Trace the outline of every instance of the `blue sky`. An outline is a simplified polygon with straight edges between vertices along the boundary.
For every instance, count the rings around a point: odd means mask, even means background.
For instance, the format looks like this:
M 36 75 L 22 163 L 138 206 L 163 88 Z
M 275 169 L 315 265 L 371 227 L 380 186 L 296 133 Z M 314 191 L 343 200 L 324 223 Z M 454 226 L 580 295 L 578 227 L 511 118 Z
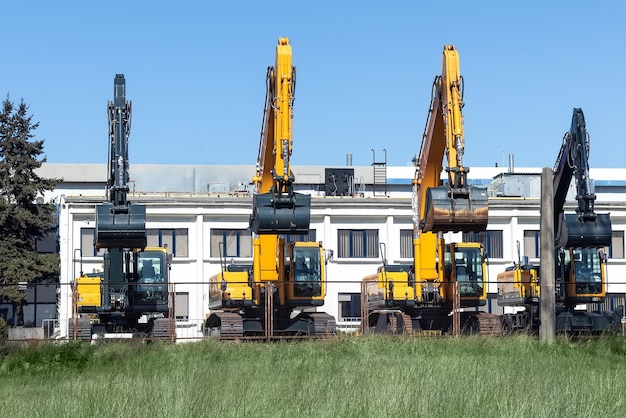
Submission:
M 465 82 L 465 164 L 470 167 L 508 164 L 508 156 L 513 153 L 516 166 L 553 167 L 574 107 L 583 108 L 591 140 L 590 163 L 592 167 L 624 167 L 624 128 L 626 88 L 624 83 L 626 26 L 626 2 L 620 1 L 422 1 L 205 1 L 23 1 L 2 2 L 3 32 L 0 93 L 15 102 L 23 98 L 39 125 L 35 138 L 45 140 L 45 154 L 51 163 L 107 163 L 107 103 L 112 98 L 115 73 L 125 74 L 128 99 L 134 103 L 130 143 L 130 164 L 255 164 L 265 95 L 266 66 L 273 65 L 277 38 L 290 37 L 297 80 L 294 114 L 294 165 L 345 166 L 347 154 L 352 154 L 353 165 L 368 165 L 385 157 L 390 165 L 407 165 L 420 148 L 434 77 L 440 73 L 443 44 L 456 45 Z

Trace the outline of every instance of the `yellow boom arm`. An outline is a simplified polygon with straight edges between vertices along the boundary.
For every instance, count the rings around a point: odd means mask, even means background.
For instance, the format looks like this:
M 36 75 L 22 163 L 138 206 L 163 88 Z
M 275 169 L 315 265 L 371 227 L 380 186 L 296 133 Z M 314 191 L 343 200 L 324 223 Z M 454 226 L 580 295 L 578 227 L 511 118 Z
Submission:
M 293 105 L 295 94 L 295 69 L 292 64 L 292 51 L 288 38 L 279 38 L 276 50 L 275 66 L 268 67 L 266 79 L 267 88 L 264 113 L 256 172 L 252 180 L 256 187 L 256 193 L 253 199 L 253 212 L 250 222 L 251 229 L 256 234 L 308 234 L 310 218 L 310 195 L 295 193 L 293 189 L 294 177 L 291 169 Z
M 463 105 L 463 83 L 457 51 L 452 45 L 445 45 L 443 53 L 441 76 L 437 76 L 434 81 L 431 102 L 414 181 L 418 215 L 416 229 L 426 232 L 468 231 L 482 231 L 486 229 L 488 217 L 486 188 L 470 187 L 467 182 L 467 175 L 469 168 L 464 166 L 463 159 L 465 142 L 464 138 L 462 109 Z M 440 181 L 444 157 L 447 157 L 448 184 L 440 188 Z
M 487 196 L 486 189 L 467 185 L 467 174 L 470 168 L 463 166 L 464 143 L 463 118 L 462 114 L 463 100 L 463 85 L 457 51 L 452 45 L 446 45 L 442 54 L 442 74 L 434 79 L 430 106 L 413 183 L 414 229 L 414 266 L 417 279 L 431 281 L 443 277 L 443 263 L 436 264 L 437 254 L 443 258 L 443 241 L 437 239 L 436 233 L 451 231 L 479 231 L 486 230 L 488 218 Z M 448 184 L 440 187 L 444 156 L 447 157 Z

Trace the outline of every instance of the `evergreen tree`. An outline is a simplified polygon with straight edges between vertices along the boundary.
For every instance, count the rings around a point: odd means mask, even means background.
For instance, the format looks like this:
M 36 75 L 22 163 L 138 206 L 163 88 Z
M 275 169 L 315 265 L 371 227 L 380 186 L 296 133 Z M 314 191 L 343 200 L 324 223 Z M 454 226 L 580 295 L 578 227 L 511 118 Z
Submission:
M 52 283 L 58 281 L 60 262 L 58 254 L 38 254 L 36 250 L 37 241 L 56 229 L 55 206 L 50 203 L 37 203 L 37 197 L 43 196 L 45 192 L 53 190 L 62 179 L 48 179 L 39 177 L 35 172 L 46 161 L 46 157 L 40 157 L 43 152 L 44 140 L 34 140 L 33 132 L 40 123 L 32 123 L 32 115 L 27 115 L 28 107 L 22 99 L 17 107 L 12 103 L 8 94 L 2 105 L 0 116 L 0 298 L 12 302 L 16 308 L 18 315 L 18 326 L 23 320 L 20 307 L 25 298 L 25 293 L 17 284 L 22 283 Z

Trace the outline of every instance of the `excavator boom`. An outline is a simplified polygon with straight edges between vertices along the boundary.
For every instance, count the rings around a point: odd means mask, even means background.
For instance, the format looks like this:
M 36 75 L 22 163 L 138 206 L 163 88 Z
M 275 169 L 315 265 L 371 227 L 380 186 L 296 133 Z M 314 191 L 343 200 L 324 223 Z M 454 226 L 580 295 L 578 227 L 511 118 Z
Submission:
M 95 243 L 97 248 L 145 248 L 147 243 L 145 223 L 146 215 L 145 205 L 132 204 L 127 200 L 129 176 L 128 171 L 128 139 L 130 131 L 131 117 L 131 103 L 126 101 L 125 92 L 125 77 L 121 74 L 116 74 L 114 81 L 114 101 L 108 103 L 109 126 L 109 136 L 108 187 L 109 201 L 96 206 L 96 232 Z
M 589 173 L 589 139 L 582 109 L 574 108 L 570 130 L 565 134 L 562 146 L 555 164 L 553 181 L 554 197 L 554 221 L 556 237 L 556 246 L 562 248 L 588 247 L 599 248 L 611 245 L 612 228 L 609 214 L 596 214 L 594 206 L 596 197 L 591 188 L 591 181 Z M 565 214 L 563 209 L 571 180 L 575 179 L 577 205 L 576 212 L 571 214 Z
M 467 177 L 470 168 L 463 165 L 464 141 L 463 119 L 461 110 L 463 106 L 463 83 L 457 51 L 452 45 L 446 45 L 443 52 L 442 65 L 442 75 L 435 78 L 429 112 L 420 152 L 419 162 L 414 182 L 418 188 L 418 197 L 421 207 L 420 227 L 423 232 L 445 232 L 452 231 L 477 232 L 486 230 L 488 219 L 487 189 L 468 185 Z M 444 157 L 447 157 L 448 183 L 444 186 L 439 186 Z
M 256 234 L 269 234 L 300 235 L 309 233 L 310 215 L 310 195 L 293 192 L 294 178 L 291 168 L 293 105 L 295 97 L 295 68 L 292 64 L 292 51 L 288 38 L 280 38 L 277 45 L 275 65 L 268 68 L 266 79 L 267 89 L 256 174 L 253 179 L 257 192 L 253 197 L 253 212 L 250 219 L 251 230 Z

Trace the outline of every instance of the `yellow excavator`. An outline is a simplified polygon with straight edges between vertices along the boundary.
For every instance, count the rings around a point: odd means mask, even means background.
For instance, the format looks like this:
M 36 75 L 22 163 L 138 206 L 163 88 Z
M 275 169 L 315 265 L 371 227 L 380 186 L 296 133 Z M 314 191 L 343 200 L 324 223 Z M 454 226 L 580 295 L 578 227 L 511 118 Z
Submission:
M 412 264 L 387 264 L 383 252 L 383 263 L 376 274 L 364 278 L 362 285 L 362 332 L 411 333 L 423 331 L 445 333 L 453 329 L 455 317 L 460 331 L 475 333 L 499 333 L 500 325 L 498 316 L 466 309 L 486 305 L 486 267 L 484 251 L 480 243 L 472 242 L 445 243 L 442 232 L 479 232 L 487 229 L 488 217 L 487 189 L 470 185 L 467 178 L 469 168 L 463 164 L 464 138 L 462 110 L 463 104 L 463 86 L 458 55 L 454 45 L 445 45 L 443 53 L 442 74 L 434 79 L 430 106 L 413 183 L 414 258 Z M 447 160 L 447 181 L 442 185 L 443 159 Z M 454 310 L 459 316 L 450 315 Z
M 589 172 L 589 138 L 582 109 L 574 107 L 570 129 L 565 134 L 555 165 L 553 179 L 555 248 L 556 307 L 555 318 L 556 331 L 563 333 L 598 333 L 611 330 L 616 324 L 616 319 L 612 313 L 598 313 L 575 309 L 578 304 L 602 302 L 606 294 L 605 262 L 607 257 L 603 250 L 611 244 L 612 230 L 610 214 L 597 214 L 594 208 L 596 197 L 592 190 Z M 518 257 L 520 261 L 497 275 L 499 306 L 517 308 L 517 312 L 504 314 L 502 318 L 505 333 L 518 332 L 537 333 L 539 329 L 540 265 L 529 265 L 527 257 L 520 257 L 518 244 Z M 565 213 L 564 208 L 571 181 L 575 181 L 577 206 L 575 213 Z
M 304 337 L 325 337 L 336 333 L 335 317 L 323 312 L 316 312 L 316 307 L 323 306 L 326 290 L 326 268 L 325 251 L 320 243 L 296 240 L 298 236 L 308 235 L 310 224 L 311 196 L 293 191 L 295 178 L 291 170 L 293 105 L 295 96 L 296 74 L 292 61 L 292 49 L 288 38 L 279 38 L 276 50 L 275 65 L 268 67 L 266 78 L 267 89 L 256 171 L 253 181 L 256 191 L 253 197 L 253 209 L 250 218 L 250 228 L 253 234 L 253 264 L 222 264 L 222 271 L 210 279 L 209 300 L 210 315 L 205 322 L 205 334 L 223 339 L 243 338 Z

